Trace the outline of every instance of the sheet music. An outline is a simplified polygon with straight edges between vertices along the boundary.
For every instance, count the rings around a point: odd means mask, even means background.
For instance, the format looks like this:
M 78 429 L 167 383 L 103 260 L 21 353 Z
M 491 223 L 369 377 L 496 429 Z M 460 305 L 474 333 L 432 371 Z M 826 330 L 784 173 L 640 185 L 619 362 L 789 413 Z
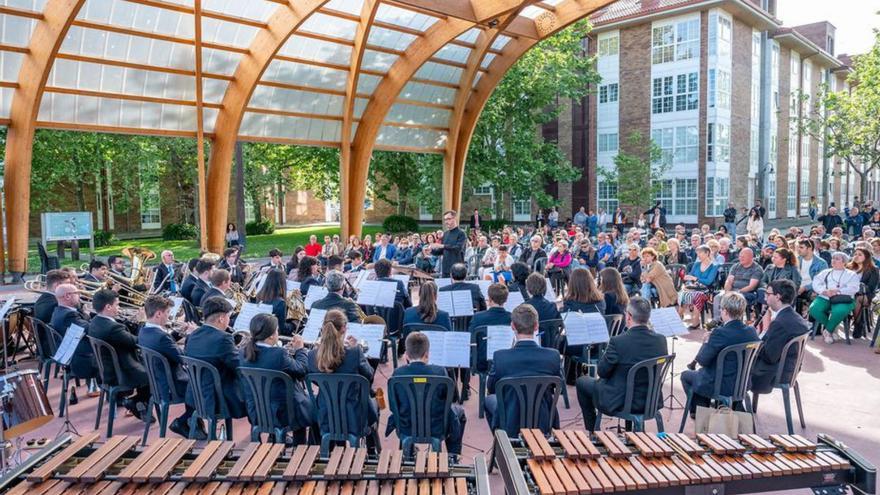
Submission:
M 311 307 L 314 302 L 324 298 L 328 293 L 327 287 L 312 285 L 314 286 L 309 287 L 308 293 L 305 298 L 304 303 L 306 310 L 311 309 Z
M 409 287 L 410 276 L 409 275 L 400 273 L 401 274 L 397 274 L 391 275 L 391 278 L 401 281 L 404 285 L 405 287 Z
M 487 327 L 487 349 L 486 356 L 488 360 L 492 360 L 495 352 L 499 350 L 510 349 L 513 345 L 515 341 L 515 337 L 513 329 L 507 325 L 493 325 Z
M 286 288 L 287 292 L 289 292 L 293 290 L 300 290 L 301 286 L 300 282 L 295 281 L 291 280 L 287 279 L 289 280 L 286 280 Z
M 268 272 L 269 271 L 265 271 L 263 272 L 262 272 L 256 276 L 255 285 L 255 293 L 259 293 L 267 278 Z
M 53 358 L 56 361 L 64 365 L 69 365 L 79 343 L 85 335 L 85 328 L 75 324 L 71 324 L 67 330 Z
M 488 287 L 494 283 L 490 280 L 477 280 L 473 282 L 479 286 L 484 299 L 489 300 L 488 292 Z
M 590 313 L 568 312 L 561 315 L 564 322 L 567 341 L 568 345 L 579 345 L 605 343 L 609 342 L 609 334 L 605 318 L 599 313 Z
M 368 280 L 375 280 L 375 274 L 374 270 L 370 269 L 366 269 L 358 272 L 357 277 L 353 284 L 354 287 L 359 289 L 362 283 Z
M 2 307 L 0 307 L 0 320 L 4 320 L 9 311 L 15 301 L 15 297 L 11 297 L 6 300 Z
M 395 298 L 397 290 L 397 283 L 384 281 L 366 280 L 361 283 L 358 294 L 357 303 L 362 305 L 380 307 L 394 307 Z
M 272 314 L 272 306 L 267 304 L 244 303 L 237 317 L 233 326 L 233 330 L 249 332 L 250 322 L 257 314 Z
M 347 328 L 347 334 L 356 338 L 358 342 L 365 341 L 368 348 L 365 356 L 371 359 L 380 359 L 385 327 L 380 324 L 370 324 L 348 323 Z
M 236 299 L 232 298 L 224 298 L 232 307 L 234 311 L 235 307 L 236 309 L 237 303 Z
M 650 323 L 654 331 L 667 337 L 670 337 L 689 334 L 689 331 L 682 320 L 675 307 L 652 309 L 650 316 Z
M 438 292 L 438 308 L 449 313 L 450 317 L 473 316 L 473 303 L 470 291 L 464 290 L 457 291 L 450 291 Z
M 455 332 L 425 331 L 424 333 L 428 338 L 430 343 L 429 356 L 429 364 L 437 365 L 448 368 L 470 368 L 470 339 L 471 337 L 469 332 Z
M 434 280 L 434 281 L 438 288 L 439 289 L 452 284 L 452 279 L 450 278 L 438 278 Z
M 546 285 L 545 299 L 550 302 L 555 304 L 556 302 L 557 294 L 556 294 L 550 279 L 547 278 L 545 279 Z
M 520 291 L 516 290 L 509 293 L 507 301 L 505 303 L 504 307 L 508 312 L 512 312 L 514 308 L 524 303 L 524 299 Z
M 307 343 L 315 343 L 319 338 L 321 329 L 327 310 L 319 309 L 314 309 L 309 312 L 307 321 L 302 333 L 303 341 Z
M 184 301 L 183 297 L 175 296 L 170 297 L 173 303 L 173 307 L 171 308 L 171 312 L 169 316 L 170 319 L 175 319 L 182 307 L 183 301 Z

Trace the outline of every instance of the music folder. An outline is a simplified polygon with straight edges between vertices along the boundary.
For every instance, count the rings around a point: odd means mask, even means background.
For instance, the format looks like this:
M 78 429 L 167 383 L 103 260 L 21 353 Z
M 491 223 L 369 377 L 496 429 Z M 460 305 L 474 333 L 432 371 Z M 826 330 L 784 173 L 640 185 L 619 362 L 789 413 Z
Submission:
M 427 336 L 430 343 L 429 360 L 429 364 L 432 364 L 448 368 L 470 368 L 470 340 L 471 336 L 469 332 L 429 331 L 422 332 Z
M 327 287 L 319 286 L 311 286 L 308 291 L 304 303 L 306 310 L 311 309 L 312 304 L 316 301 L 323 299 L 328 293 Z
M 367 346 L 366 356 L 371 359 L 379 359 L 381 355 L 385 327 L 381 324 L 363 324 L 350 322 L 347 326 L 347 335 L 353 336 L 359 343 L 365 342 Z
M 486 358 L 492 361 L 495 351 L 509 349 L 514 345 L 515 337 L 513 329 L 508 325 L 491 325 L 487 327 L 487 335 Z
M 524 303 L 524 299 L 522 293 L 519 291 L 513 291 L 508 294 L 508 298 L 503 308 L 509 312 L 512 312 L 514 308 Z
M 606 322 L 604 316 L 599 313 L 566 312 L 561 315 L 564 321 L 566 337 L 568 345 L 580 345 L 606 343 L 609 341 L 609 334 Z
M 233 329 L 237 331 L 242 331 L 249 332 L 250 321 L 257 315 L 262 313 L 267 314 L 272 314 L 272 306 L 267 304 L 243 303 L 240 311 L 233 325 Z
M 649 321 L 654 331 L 667 337 L 675 337 L 681 335 L 685 335 L 690 332 L 682 320 L 675 307 L 652 309 Z
M 311 309 L 308 314 L 308 318 L 302 333 L 303 341 L 307 343 L 314 343 L 318 341 L 323 323 L 327 310 L 319 309 Z
M 473 301 L 470 291 L 466 290 L 460 290 L 456 291 L 450 291 L 438 292 L 438 298 L 437 305 L 439 309 L 447 312 L 450 317 L 472 316 L 474 314 L 473 309 Z
M 69 365 L 78 345 L 85 335 L 85 328 L 75 324 L 71 324 L 67 330 L 53 358 L 56 361 L 63 365 Z
M 358 297 L 356 302 L 361 305 L 379 307 L 386 307 L 393 308 L 398 284 L 394 282 L 366 280 L 361 282 L 359 289 Z

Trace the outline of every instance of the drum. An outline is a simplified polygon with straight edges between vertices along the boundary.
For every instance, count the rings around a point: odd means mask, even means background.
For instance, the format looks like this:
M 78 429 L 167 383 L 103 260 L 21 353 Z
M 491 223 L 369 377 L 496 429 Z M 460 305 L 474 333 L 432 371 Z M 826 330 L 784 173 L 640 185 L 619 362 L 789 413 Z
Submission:
M 0 410 L 2 414 L 4 439 L 10 439 L 34 430 L 53 420 L 54 416 L 46 394 L 43 388 L 38 371 L 30 369 L 13 372 L 0 377 Z

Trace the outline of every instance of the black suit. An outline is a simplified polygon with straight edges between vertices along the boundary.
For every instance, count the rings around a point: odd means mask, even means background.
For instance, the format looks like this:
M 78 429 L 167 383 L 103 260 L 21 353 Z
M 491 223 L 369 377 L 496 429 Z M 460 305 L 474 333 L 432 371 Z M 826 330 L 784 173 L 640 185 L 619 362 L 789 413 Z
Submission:
M 478 214 L 476 215 L 471 214 L 469 221 L 469 225 L 470 229 L 478 229 L 476 228 L 482 229 L 483 221 L 483 216 Z
M 791 340 L 810 331 L 810 326 L 792 307 L 788 306 L 779 311 L 762 337 L 764 343 L 758 353 L 751 375 L 751 391 L 758 393 L 771 393 L 773 382 L 779 362 L 782 358 L 782 349 Z M 796 349 L 791 348 L 787 357 L 782 379 L 785 384 L 790 380 L 795 366 L 797 353 Z
M 463 290 L 470 291 L 474 310 L 477 311 L 482 311 L 486 309 L 486 303 L 479 286 L 475 284 L 462 281 L 452 281 L 454 282 L 439 289 L 440 292 L 453 291 L 461 291 Z
M 502 307 L 496 306 L 477 313 L 472 317 L 469 326 L 468 330 L 472 335 L 476 328 L 484 326 L 495 326 L 497 325 L 510 326 L 511 322 L 511 313 L 507 311 Z M 478 357 L 477 364 L 477 371 L 487 371 L 489 367 L 487 361 L 492 359 L 492 356 L 486 356 L 486 360 L 481 359 L 486 353 L 486 340 L 482 339 L 477 342 L 476 352 Z
M 39 320 L 47 324 L 50 324 L 54 310 L 58 305 L 57 299 L 53 294 L 46 292 L 40 294 L 34 304 L 34 317 Z
M 116 376 L 110 356 L 102 356 L 104 374 L 101 378 L 102 383 L 109 385 L 121 385 L 132 389 L 148 387 L 148 379 L 145 371 L 137 355 L 137 338 L 129 332 L 124 325 L 110 318 L 99 315 L 92 319 L 89 328 L 89 336 L 102 340 L 113 347 L 116 353 L 121 373 L 121 383 L 116 383 Z
M 189 378 L 182 366 L 180 349 L 170 335 L 162 329 L 154 325 L 147 323 L 140 330 L 137 337 L 139 345 L 159 353 L 168 361 L 171 369 L 171 384 L 167 379 L 163 368 L 154 369 L 159 389 L 158 393 L 163 395 L 160 399 L 170 400 L 171 396 L 168 391 L 172 385 L 175 389 L 176 393 L 182 400 L 185 396 Z M 186 424 L 193 412 L 193 407 L 186 404 L 184 413 L 174 421 L 180 424 Z
M 346 405 L 345 409 L 349 428 L 349 433 L 356 436 L 363 436 L 367 428 L 376 425 L 378 421 L 378 410 L 374 400 L 370 400 L 367 409 L 368 415 L 366 419 L 357 415 L 360 410 L 359 403 L 360 396 L 354 393 L 352 388 L 346 398 Z M 342 363 L 332 373 L 357 374 L 363 376 L 372 384 L 374 371 L 368 362 L 366 356 L 358 345 L 352 348 L 346 348 Z M 317 411 L 315 419 L 322 431 L 328 431 L 330 418 L 329 408 L 330 404 L 322 397 L 323 392 L 319 392 L 316 398 Z M 308 373 L 323 373 L 317 367 L 317 348 L 313 348 L 308 355 Z
M 63 337 L 66 333 L 67 329 L 73 324 L 79 325 L 87 330 L 77 346 L 70 363 L 70 368 L 72 375 L 78 378 L 98 378 L 98 371 L 96 361 L 91 346 L 86 337 L 89 332 L 89 322 L 85 320 L 79 312 L 74 309 L 58 305 L 54 311 L 51 320 L 51 326 Z
M 208 362 L 216 368 L 220 375 L 222 392 L 230 415 L 235 418 L 246 417 L 246 409 L 243 399 L 241 385 L 237 372 L 240 362 L 238 352 L 234 344 L 232 335 L 209 325 L 203 325 L 188 335 L 183 355 Z M 195 406 L 194 393 L 198 392 L 204 397 L 208 408 L 213 407 L 219 411 L 215 403 L 214 384 L 211 376 L 205 375 L 202 382 L 202 390 L 194 391 L 191 383 L 187 388 L 186 403 Z
M 451 267 L 456 263 L 464 263 L 464 254 L 467 244 L 467 235 L 458 227 L 449 230 L 444 233 L 441 242 L 443 246 L 442 249 L 431 251 L 435 255 L 442 255 L 441 277 L 449 277 Z
M 599 361 L 597 369 L 599 379 L 586 376 L 578 379 L 576 385 L 578 400 L 582 410 L 586 428 L 593 432 L 597 408 L 604 414 L 612 415 L 621 411 L 624 406 L 628 372 L 632 366 L 644 360 L 667 355 L 667 345 L 666 338 L 643 325 L 639 325 L 631 328 L 625 333 L 613 337 L 609 342 L 605 352 Z M 634 383 L 633 412 L 644 411 L 648 384 L 645 374 L 639 374 Z
M 343 297 L 339 294 L 334 292 L 330 292 L 323 298 L 317 301 L 312 304 L 312 309 L 328 310 L 333 309 L 338 309 L 344 312 L 349 322 L 360 322 L 360 311 L 358 305 L 351 300 Z
M 204 303 L 209 299 L 213 297 L 221 297 L 226 299 L 226 295 L 219 289 L 215 287 L 210 287 L 204 294 L 201 299 L 199 305 L 200 307 L 204 306 Z
M 200 307 L 202 299 L 207 291 L 211 288 L 209 284 L 205 281 L 201 279 L 197 279 L 190 293 L 190 297 L 189 301 L 195 306 Z
M 197 284 L 201 280 L 193 273 L 189 273 L 182 283 L 179 291 L 179 295 L 188 301 L 192 303 L 192 293 Z
M 548 320 L 557 319 L 561 318 L 560 314 L 555 303 L 550 302 L 543 296 L 533 296 L 524 300 L 524 304 L 530 305 L 537 311 L 539 318 L 539 322 L 544 322 Z
M 172 266 L 173 274 L 169 277 L 169 267 L 164 264 L 160 264 L 155 268 L 156 272 L 156 276 L 153 285 L 154 292 L 162 292 L 167 291 L 176 292 L 179 287 L 178 281 L 181 274 L 179 266 Z M 176 290 L 172 290 L 172 281 L 174 288 Z
M 247 361 L 242 350 L 241 357 L 241 368 L 250 368 L 271 370 L 284 372 L 294 380 L 293 399 L 296 411 L 287 411 L 286 389 L 281 382 L 276 380 L 271 386 L 269 403 L 275 426 L 281 428 L 290 426 L 293 431 L 301 430 L 311 425 L 313 421 L 310 401 L 306 391 L 302 387 L 301 382 L 307 374 L 308 359 L 307 350 L 303 349 L 297 350 L 292 359 L 285 348 L 257 345 L 257 355 L 254 361 Z M 244 394 L 247 404 L 248 416 L 252 424 L 256 424 L 257 415 L 255 402 L 249 386 L 244 386 Z
M 233 283 L 243 284 L 245 279 L 245 275 L 237 263 L 230 266 L 229 263 L 224 259 L 218 263 L 218 268 L 229 270 L 231 281 Z
M 310 287 L 315 286 L 323 286 L 323 282 L 314 276 L 310 276 L 304 280 L 300 282 L 300 291 L 304 299 L 307 295 Z

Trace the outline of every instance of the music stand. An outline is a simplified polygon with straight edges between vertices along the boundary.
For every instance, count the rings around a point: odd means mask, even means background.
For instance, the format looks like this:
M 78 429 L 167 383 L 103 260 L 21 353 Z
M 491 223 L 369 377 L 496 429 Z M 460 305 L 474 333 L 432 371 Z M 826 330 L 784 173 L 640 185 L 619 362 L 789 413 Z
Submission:
M 689 331 L 682 321 L 675 308 L 671 307 L 655 309 L 651 311 L 650 322 L 655 332 L 672 339 L 671 353 L 675 355 L 675 343 L 680 335 L 687 335 Z M 674 396 L 675 365 L 673 360 L 670 366 L 670 387 L 668 396 L 664 397 L 661 401 L 664 403 L 668 401 L 670 411 L 684 408 L 684 404 Z
M 62 365 L 66 377 L 69 372 L 69 366 L 78 345 L 85 336 L 85 329 L 78 325 L 72 324 L 67 330 L 53 358 L 58 363 Z M 73 424 L 70 420 L 69 401 L 69 393 L 65 390 L 61 393 L 65 395 L 67 402 L 64 406 L 64 422 L 61 429 L 56 436 L 56 440 L 63 434 L 68 433 L 81 436 Z

